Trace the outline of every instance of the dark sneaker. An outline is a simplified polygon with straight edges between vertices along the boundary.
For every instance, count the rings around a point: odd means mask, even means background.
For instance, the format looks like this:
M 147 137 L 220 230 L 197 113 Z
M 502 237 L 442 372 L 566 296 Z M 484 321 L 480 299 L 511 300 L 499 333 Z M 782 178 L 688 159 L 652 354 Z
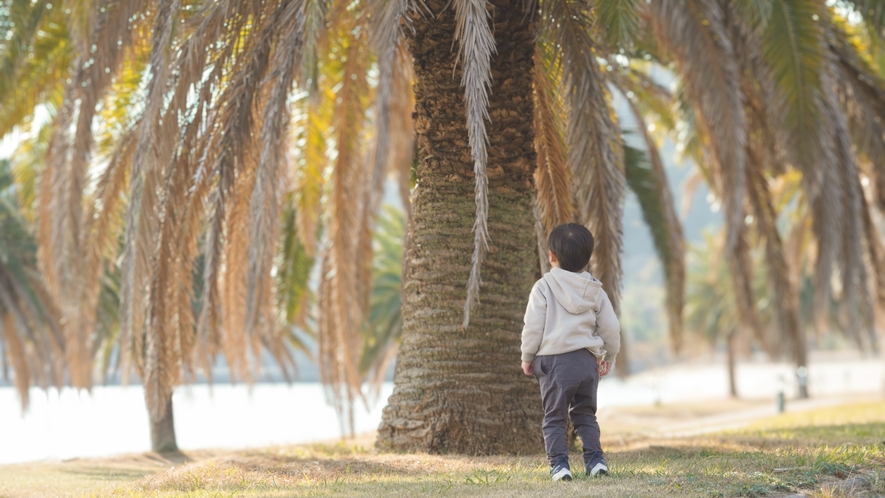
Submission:
M 573 477 L 571 472 L 568 466 L 561 465 L 555 467 L 551 469 L 550 473 L 553 481 L 571 481 Z
M 598 477 L 606 475 L 608 472 L 608 468 L 605 462 L 600 460 L 593 464 L 587 464 L 586 468 L 586 472 L 588 476 L 593 477 Z

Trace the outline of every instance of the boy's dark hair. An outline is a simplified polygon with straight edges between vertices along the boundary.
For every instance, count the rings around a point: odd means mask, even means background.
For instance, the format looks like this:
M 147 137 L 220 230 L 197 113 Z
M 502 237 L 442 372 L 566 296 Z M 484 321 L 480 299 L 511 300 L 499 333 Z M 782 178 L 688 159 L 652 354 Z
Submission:
M 594 246 L 594 237 L 586 227 L 576 223 L 569 223 L 558 226 L 551 231 L 548 241 L 548 247 L 554 253 L 562 269 L 572 272 L 581 272 L 587 265 L 591 257 Z

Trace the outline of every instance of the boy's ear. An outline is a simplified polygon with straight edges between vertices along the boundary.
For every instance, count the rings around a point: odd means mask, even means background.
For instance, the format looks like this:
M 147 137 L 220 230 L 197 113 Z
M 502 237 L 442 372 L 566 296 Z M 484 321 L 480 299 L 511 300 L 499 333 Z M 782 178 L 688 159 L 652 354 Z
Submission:
M 551 262 L 557 262 L 557 259 L 555 254 L 552 250 L 548 250 L 548 257 Z

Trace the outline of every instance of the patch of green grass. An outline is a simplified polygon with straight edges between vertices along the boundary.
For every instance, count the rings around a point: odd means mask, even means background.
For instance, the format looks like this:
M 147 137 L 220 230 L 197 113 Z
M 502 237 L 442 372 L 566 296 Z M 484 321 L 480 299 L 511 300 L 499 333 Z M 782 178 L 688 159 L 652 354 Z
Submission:
M 9 468 L 0 466 L 0 497 L 76 496 L 80 483 L 89 482 L 82 496 L 181 498 L 204 497 L 381 496 L 413 498 L 417 496 L 623 496 L 772 497 L 799 491 L 814 496 L 840 496 L 831 486 L 852 481 L 855 476 L 864 476 L 863 484 L 850 492 L 852 496 L 880 496 L 885 490 L 885 403 L 877 402 L 776 417 L 758 422 L 746 429 L 693 438 L 647 440 L 606 448 L 611 475 L 597 480 L 584 476 L 579 453 L 570 459 L 577 478 L 571 483 L 551 483 L 544 455 L 509 457 L 477 457 L 376 453 L 366 445 L 344 443 L 260 449 L 223 454 L 192 455 L 191 461 L 175 464 L 145 463 L 134 472 L 106 480 L 109 474 L 79 475 L 76 480 L 61 481 L 47 492 L 26 494 L 16 482 L 6 485 Z M 41 466 L 51 476 L 61 476 L 67 465 Z

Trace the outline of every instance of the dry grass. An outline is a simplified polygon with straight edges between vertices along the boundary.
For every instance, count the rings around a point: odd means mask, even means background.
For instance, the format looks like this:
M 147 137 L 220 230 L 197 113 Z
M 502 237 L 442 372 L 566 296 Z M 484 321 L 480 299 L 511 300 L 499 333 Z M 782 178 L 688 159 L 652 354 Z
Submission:
M 273 448 L 233 452 L 190 452 L 179 461 L 161 460 L 148 454 L 108 460 L 93 460 L 0 467 L 0 496 L 20 497 L 41 496 L 189 497 L 387 496 L 406 497 L 433 495 L 462 496 L 777 496 L 799 492 L 814 496 L 882 496 L 885 489 L 885 402 L 875 401 L 763 419 L 745 429 L 695 438 L 627 440 L 615 436 L 606 439 L 611 475 L 600 480 L 580 476 L 572 483 L 550 483 L 543 455 L 507 457 L 465 457 L 418 454 L 406 455 L 375 453 L 368 438 L 348 443 Z M 579 468 L 579 455 L 573 454 L 573 468 Z M 31 485 L 42 490 L 25 491 Z

